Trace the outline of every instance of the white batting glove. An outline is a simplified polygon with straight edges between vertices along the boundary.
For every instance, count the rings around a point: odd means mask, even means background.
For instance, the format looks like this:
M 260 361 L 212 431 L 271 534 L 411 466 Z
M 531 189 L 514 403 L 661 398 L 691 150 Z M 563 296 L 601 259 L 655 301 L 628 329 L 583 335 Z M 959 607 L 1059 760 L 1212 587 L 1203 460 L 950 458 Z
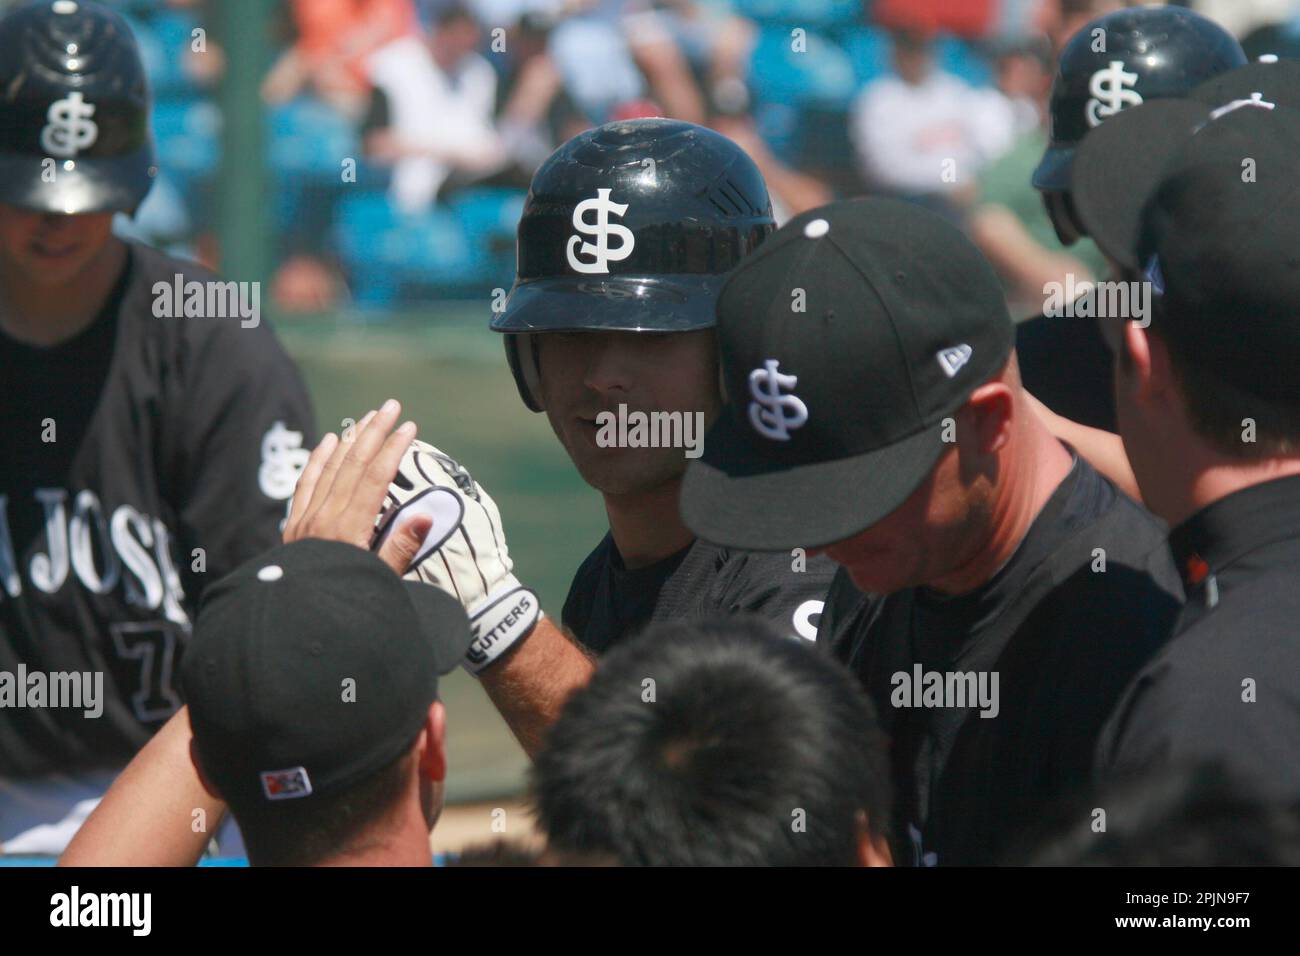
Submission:
M 463 466 L 433 446 L 416 439 L 404 455 L 396 477 L 389 487 L 386 506 L 377 519 L 372 551 L 377 551 L 391 532 L 414 515 L 430 515 L 434 522 L 404 578 L 438 586 L 459 600 L 469 616 L 474 639 L 464 659 L 465 668 L 476 675 L 529 634 L 542 615 L 536 594 L 515 578 L 497 506 Z

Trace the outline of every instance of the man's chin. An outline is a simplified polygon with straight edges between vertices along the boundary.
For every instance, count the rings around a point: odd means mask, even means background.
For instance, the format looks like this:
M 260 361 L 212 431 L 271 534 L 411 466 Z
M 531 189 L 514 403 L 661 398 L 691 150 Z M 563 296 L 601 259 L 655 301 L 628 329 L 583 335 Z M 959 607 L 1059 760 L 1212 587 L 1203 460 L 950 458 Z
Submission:
M 845 565 L 845 569 L 854 585 L 861 592 L 870 594 L 887 595 L 906 586 L 900 582 L 897 568 L 889 568 L 877 565 L 867 565 L 849 566 Z
M 625 495 L 648 492 L 680 478 L 684 470 L 684 464 L 679 468 L 668 467 L 656 456 L 648 456 L 635 449 L 603 449 L 586 452 L 572 459 L 584 482 L 606 495 Z

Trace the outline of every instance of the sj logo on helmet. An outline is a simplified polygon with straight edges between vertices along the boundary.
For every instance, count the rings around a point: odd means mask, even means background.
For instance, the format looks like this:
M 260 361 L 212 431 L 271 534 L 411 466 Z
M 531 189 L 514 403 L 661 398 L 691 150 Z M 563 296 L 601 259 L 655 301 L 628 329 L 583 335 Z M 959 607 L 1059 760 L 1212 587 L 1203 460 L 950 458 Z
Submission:
M 1139 74 L 1125 71 L 1123 61 L 1110 61 L 1108 68 L 1094 72 L 1089 84 L 1089 90 L 1092 96 L 1086 106 L 1086 117 L 1090 127 L 1096 127 L 1104 120 L 1127 108 L 1143 104 L 1143 97 L 1134 89 L 1130 89 L 1139 79 Z
M 52 156 L 63 158 L 75 157 L 79 151 L 89 148 L 97 141 L 98 126 L 91 118 L 95 112 L 95 105 L 85 102 L 81 92 L 72 92 L 66 98 L 58 100 L 51 104 L 47 112 L 47 125 L 41 130 L 40 141 L 42 148 Z
M 595 242 L 584 241 L 577 235 L 570 236 L 566 248 L 568 263 L 575 271 L 586 274 L 609 274 L 608 261 L 620 261 L 628 257 L 634 248 L 635 240 L 632 231 L 621 224 L 609 222 L 610 214 L 622 218 L 629 205 L 612 202 L 610 198 L 611 188 L 599 188 L 597 197 L 578 203 L 573 212 L 572 221 L 574 228 L 581 233 L 595 236 Z M 595 223 L 588 222 L 584 215 L 590 210 L 595 212 Z M 609 245 L 610 236 L 618 238 L 618 243 L 612 250 Z M 591 257 L 585 262 L 580 256 Z

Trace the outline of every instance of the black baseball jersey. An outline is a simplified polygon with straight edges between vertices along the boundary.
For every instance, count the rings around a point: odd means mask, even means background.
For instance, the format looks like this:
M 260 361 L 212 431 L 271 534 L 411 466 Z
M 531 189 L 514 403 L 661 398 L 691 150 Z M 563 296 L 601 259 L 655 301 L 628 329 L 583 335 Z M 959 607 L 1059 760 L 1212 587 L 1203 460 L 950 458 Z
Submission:
M 1053 801 L 1089 784 L 1098 733 L 1128 681 L 1168 637 L 1182 596 L 1159 522 L 1077 457 L 1072 470 L 1040 513 L 1012 558 L 991 580 L 970 594 L 952 597 L 915 587 L 883 598 L 857 592 L 846 573 L 837 574 L 826 601 L 818 643 L 852 668 L 871 697 L 890 738 L 896 805 L 898 863 L 978 865 L 996 862 L 1015 838 Z
M 1112 355 L 1102 336 L 1098 320 L 1092 317 L 1047 316 L 1039 314 L 1018 324 L 1016 328 L 1016 352 L 1023 386 L 1050 409 L 1063 417 L 1084 425 L 1113 432 L 1118 432 L 1114 397 Z
M 180 704 L 174 681 L 202 588 L 248 558 L 277 543 L 288 500 L 315 438 L 311 407 L 301 378 L 268 326 L 250 319 L 195 316 L 207 306 L 173 299 L 186 283 L 216 281 L 211 272 L 133 243 L 123 275 L 93 323 L 68 342 L 48 348 L 31 347 L 0 333 L 0 670 L 0 730 L 0 778 L 123 764 Z M 81 708 L 26 706 L 15 682 L 19 675 L 102 673 L 103 714 L 88 718 Z
M 1104 731 L 1098 757 L 1103 776 L 1168 765 L 1215 762 L 1266 799 L 1300 805 L 1300 477 L 1286 477 L 1239 491 L 1212 504 L 1172 531 L 1169 542 L 1189 596 L 1172 640 L 1139 673 Z
M 600 653 L 651 623 L 743 612 L 755 613 L 771 621 L 781 632 L 811 640 L 815 639 L 822 603 L 835 566 L 824 557 L 809 559 L 786 552 L 753 552 L 732 550 L 697 540 L 680 552 L 645 568 L 626 569 L 611 535 L 607 534 L 577 570 L 562 612 L 562 623 L 589 652 Z

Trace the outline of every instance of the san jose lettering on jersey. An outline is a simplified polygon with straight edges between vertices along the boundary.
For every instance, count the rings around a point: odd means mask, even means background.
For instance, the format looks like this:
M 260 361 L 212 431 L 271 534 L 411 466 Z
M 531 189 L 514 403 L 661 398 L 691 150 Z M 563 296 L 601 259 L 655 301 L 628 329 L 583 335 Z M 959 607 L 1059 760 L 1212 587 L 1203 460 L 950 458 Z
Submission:
M 63 488 L 39 488 L 33 496 L 43 509 L 46 549 L 32 556 L 26 577 L 29 585 L 46 594 L 56 594 L 71 578 L 93 594 L 104 595 L 121 586 L 127 603 L 151 610 L 160 610 L 168 620 L 188 629 L 191 623 L 183 604 L 185 594 L 170 553 L 171 533 L 163 522 L 128 505 L 120 505 L 107 515 L 94 491 L 82 490 L 73 495 Z M 23 583 L 8 526 L 9 497 L 0 493 L 0 580 L 3 584 L 3 596 L 18 598 L 23 592 Z
M 204 290 L 220 291 L 230 306 L 229 288 L 200 267 L 132 243 L 128 266 L 91 326 L 74 340 L 41 350 L 0 335 L 0 378 L 5 390 L 0 419 L 7 446 L 0 456 L 0 662 L 6 670 L 51 673 L 103 673 L 102 717 L 87 720 L 78 710 L 48 708 L 0 708 L 0 776 L 17 778 L 124 764 L 182 701 L 173 683 L 202 591 L 239 564 L 277 543 L 288 499 L 314 440 L 312 409 L 300 376 L 265 322 L 254 328 L 192 315 L 174 295 L 191 291 L 196 280 Z M 153 311 L 162 285 L 182 308 L 161 322 Z M 46 435 L 42 421 L 58 424 Z

